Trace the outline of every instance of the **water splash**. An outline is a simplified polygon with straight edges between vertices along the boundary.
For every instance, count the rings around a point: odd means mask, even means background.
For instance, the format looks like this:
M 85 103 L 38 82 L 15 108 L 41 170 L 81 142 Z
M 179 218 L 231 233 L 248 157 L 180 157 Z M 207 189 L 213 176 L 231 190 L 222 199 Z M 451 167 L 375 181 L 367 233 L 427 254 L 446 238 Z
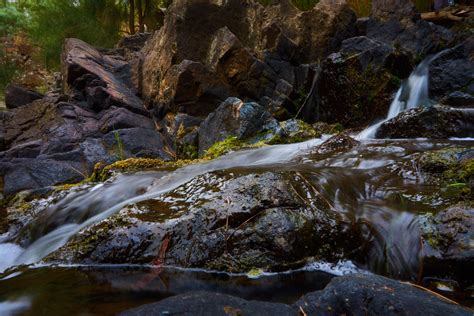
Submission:
M 440 52 L 433 56 L 427 58 L 416 67 L 407 80 L 403 82 L 396 94 L 394 99 L 391 104 L 386 118 L 382 121 L 370 126 L 361 132 L 356 138 L 359 140 L 375 139 L 377 131 L 382 124 L 395 117 L 402 112 L 406 110 L 423 106 L 427 106 L 431 104 L 431 100 L 429 98 L 429 67 L 432 62 L 452 49 L 448 49 Z

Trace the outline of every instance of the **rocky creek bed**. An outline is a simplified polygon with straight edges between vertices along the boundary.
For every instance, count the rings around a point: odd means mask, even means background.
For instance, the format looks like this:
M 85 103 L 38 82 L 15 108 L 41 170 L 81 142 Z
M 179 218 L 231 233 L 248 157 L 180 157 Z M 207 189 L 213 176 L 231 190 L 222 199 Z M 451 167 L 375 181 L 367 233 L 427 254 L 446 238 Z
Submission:
M 285 0 L 266 6 L 254 1 L 175 0 L 166 13 L 163 27 L 152 35 L 144 33 L 125 38 L 113 49 L 96 48 L 78 39 L 66 39 L 62 56 L 62 87 L 43 95 L 13 84 L 6 89 L 6 110 L 0 113 L 0 166 L 2 202 L 0 210 L 0 314 L 193 315 L 472 315 L 474 291 L 474 40 L 472 34 L 473 12 L 453 27 L 425 21 L 408 1 L 372 1 L 372 16 L 359 19 L 345 1 L 322 0 L 311 10 L 301 11 Z

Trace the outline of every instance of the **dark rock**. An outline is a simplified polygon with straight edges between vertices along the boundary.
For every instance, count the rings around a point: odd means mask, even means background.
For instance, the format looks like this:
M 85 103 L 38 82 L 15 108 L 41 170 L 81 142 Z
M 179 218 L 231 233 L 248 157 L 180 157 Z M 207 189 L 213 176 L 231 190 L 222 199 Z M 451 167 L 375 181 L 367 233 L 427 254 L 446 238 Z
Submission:
M 402 19 L 411 19 L 418 18 L 419 14 L 416 9 L 415 5 L 411 1 L 397 0 L 372 0 L 372 12 L 371 17 L 383 20 L 386 19 L 393 19 L 397 18 Z
M 145 45 L 146 42 L 151 38 L 152 34 L 153 33 L 137 33 L 129 36 L 125 36 L 121 39 L 117 45 L 117 48 L 125 49 L 127 55 L 127 53 L 136 52 L 140 51 Z
M 62 72 L 64 81 L 63 85 L 65 92 L 72 94 L 78 93 L 82 95 L 84 99 L 88 100 L 89 104 L 94 110 L 99 111 L 113 106 L 124 107 L 133 112 L 145 115 L 150 115 L 144 108 L 141 100 L 133 93 L 131 80 L 130 67 L 127 62 L 110 56 L 104 56 L 96 49 L 82 41 L 77 39 L 67 39 L 64 46 L 62 58 Z
M 453 107 L 460 107 L 462 108 L 467 107 L 474 108 L 474 95 L 467 93 L 465 93 L 460 91 L 456 91 L 452 93 L 441 99 L 440 103 L 444 104 L 449 105 Z
M 155 259 L 163 242 L 169 240 L 164 264 L 187 267 L 195 267 L 231 271 L 248 271 L 259 268 L 269 271 L 283 270 L 304 265 L 309 259 L 337 261 L 356 244 L 351 231 L 342 218 L 314 190 L 307 186 L 302 174 L 278 174 L 274 173 L 252 174 L 236 172 L 229 174 L 212 173 L 200 176 L 157 199 L 141 202 L 135 206 L 124 209 L 110 219 L 86 229 L 75 237 L 66 245 L 47 259 L 76 262 L 129 263 L 149 263 Z M 206 195 L 201 194 L 202 187 L 206 187 Z
M 394 47 L 400 48 L 411 53 L 414 58 L 421 57 L 436 53 L 448 47 L 452 46 L 456 43 L 456 39 L 452 32 L 441 26 L 422 20 L 418 14 L 413 9 L 413 5 L 410 1 L 396 0 L 389 0 L 394 6 L 388 6 L 386 0 L 380 0 L 374 7 L 373 12 L 375 15 L 368 21 L 367 26 L 366 36 Z
M 253 1 L 248 1 L 243 5 L 240 1 L 233 0 L 225 2 L 202 1 L 198 4 L 192 1 L 178 1 L 173 3 L 167 12 L 163 27 L 149 40 L 143 52 L 143 93 L 149 107 L 157 107 L 160 118 L 165 116 L 168 111 L 176 112 L 179 107 L 185 107 L 187 114 L 204 117 L 211 112 L 228 97 L 235 96 L 245 100 L 263 101 L 267 98 L 277 103 L 273 106 L 281 110 L 282 97 L 286 107 L 291 105 L 294 94 L 305 88 L 306 81 L 312 81 L 306 76 L 301 76 L 301 64 L 315 62 L 338 48 L 342 39 L 354 35 L 355 15 L 345 2 L 321 1 L 311 10 L 302 13 L 287 1 L 265 7 Z
M 411 109 L 401 113 L 394 118 L 382 124 L 377 131 L 376 138 L 415 138 L 420 137 L 444 139 L 452 137 L 474 137 L 474 111 L 471 109 L 458 109 L 441 106 L 430 107 Z
M 181 315 L 185 316 L 204 315 L 220 315 L 224 316 L 233 315 L 266 315 L 271 316 L 276 315 L 280 315 L 284 316 L 289 315 L 295 316 L 299 314 L 295 309 L 285 304 L 254 301 L 250 301 L 228 295 L 215 293 L 203 292 L 195 292 L 175 296 L 165 299 L 157 303 L 150 304 L 126 311 L 120 314 L 124 316 L 143 315 Z
M 278 123 L 263 107 L 256 103 L 245 103 L 236 98 L 229 98 L 219 106 L 215 112 L 211 113 L 201 125 L 199 132 L 199 152 L 202 154 L 215 143 L 223 140 L 230 136 L 234 136 L 240 139 L 245 139 L 267 131 L 271 131 L 275 132 L 278 128 Z
M 472 311 L 466 309 L 460 306 L 444 300 L 434 295 L 416 288 L 408 284 L 375 275 L 363 274 L 355 274 L 334 278 L 324 290 L 307 294 L 293 305 L 297 308 L 301 307 L 304 312 L 308 315 L 416 315 L 422 314 L 431 315 L 472 315 Z
M 124 108 L 112 108 L 103 114 L 99 121 L 99 127 L 101 132 L 105 134 L 109 132 L 109 131 L 128 128 L 139 127 L 147 129 L 155 129 L 154 122 L 147 117 L 131 112 Z
M 471 102 L 474 97 L 474 61 L 472 57 L 474 53 L 474 38 L 471 38 L 452 49 L 447 50 L 440 54 L 441 55 L 430 64 L 429 83 L 430 96 L 438 100 L 444 97 L 448 99 L 448 103 L 452 100 L 455 102 L 460 99 L 455 96 L 450 96 L 453 92 L 460 91 L 466 96 L 462 96 L 461 101 L 467 101 Z
M 87 172 L 84 168 L 84 163 L 80 161 L 71 161 L 32 159 L 13 159 L 8 162 L 0 162 L 0 172 L 3 176 L 3 193 L 8 196 L 23 190 L 28 190 L 42 188 L 53 185 L 65 183 L 74 183 L 82 180 Z
M 166 141 L 160 133 L 155 130 L 146 128 L 128 128 L 111 131 L 102 138 L 107 149 L 111 151 L 114 156 L 118 159 L 124 159 L 132 157 L 159 158 L 169 160 L 171 155 L 165 151 Z
M 313 102 L 306 105 L 303 112 L 305 120 L 313 122 L 319 120 L 331 123 L 339 123 L 347 127 L 354 127 L 366 125 L 378 118 L 385 116 L 394 93 L 400 84 L 400 78 L 406 78 L 411 72 L 413 65 L 409 55 L 386 44 L 366 37 L 356 37 L 343 41 L 340 52 L 332 54 L 324 61 L 316 84 L 317 98 Z
M 345 152 L 350 150 L 358 145 L 360 143 L 345 133 L 341 133 L 334 136 L 329 139 L 322 144 L 312 149 L 310 153 L 312 157 L 317 157 L 321 159 L 323 157 L 341 152 Z
M 5 104 L 8 109 L 13 109 L 33 102 L 34 101 L 43 97 L 43 95 L 34 91 L 33 91 L 21 86 L 13 84 L 9 84 L 6 88 L 5 93 Z

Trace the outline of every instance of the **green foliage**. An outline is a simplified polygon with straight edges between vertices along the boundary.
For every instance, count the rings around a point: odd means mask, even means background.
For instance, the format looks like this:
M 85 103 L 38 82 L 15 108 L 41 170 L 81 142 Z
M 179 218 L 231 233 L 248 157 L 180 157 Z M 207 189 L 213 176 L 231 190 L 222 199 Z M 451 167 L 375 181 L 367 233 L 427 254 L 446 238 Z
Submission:
M 29 8 L 29 12 L 31 19 L 28 29 L 31 37 L 42 49 L 42 55 L 45 63 L 48 68 L 58 68 L 62 46 L 65 38 L 75 37 L 97 46 L 104 47 L 112 47 L 118 40 L 120 27 L 126 13 L 124 6 L 118 5 L 112 0 L 47 0 L 32 4 Z
M 0 36 L 4 37 L 5 36 L 15 33 L 26 28 L 28 20 L 25 14 L 14 6 L 7 6 L 0 8 Z

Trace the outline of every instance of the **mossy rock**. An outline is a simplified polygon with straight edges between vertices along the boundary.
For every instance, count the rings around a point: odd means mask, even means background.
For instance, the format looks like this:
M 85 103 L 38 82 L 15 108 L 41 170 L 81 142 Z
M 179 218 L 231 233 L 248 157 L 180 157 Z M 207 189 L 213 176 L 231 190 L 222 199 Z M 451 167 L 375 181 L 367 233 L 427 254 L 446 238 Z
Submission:
M 111 177 L 114 173 L 119 172 L 134 172 L 139 171 L 154 170 L 173 169 L 182 167 L 190 164 L 194 161 L 190 160 L 164 161 L 160 159 L 146 158 L 130 158 L 125 160 L 121 160 L 109 165 L 105 166 L 102 164 L 97 164 L 92 175 L 88 180 L 94 182 L 99 182 L 104 181 Z

